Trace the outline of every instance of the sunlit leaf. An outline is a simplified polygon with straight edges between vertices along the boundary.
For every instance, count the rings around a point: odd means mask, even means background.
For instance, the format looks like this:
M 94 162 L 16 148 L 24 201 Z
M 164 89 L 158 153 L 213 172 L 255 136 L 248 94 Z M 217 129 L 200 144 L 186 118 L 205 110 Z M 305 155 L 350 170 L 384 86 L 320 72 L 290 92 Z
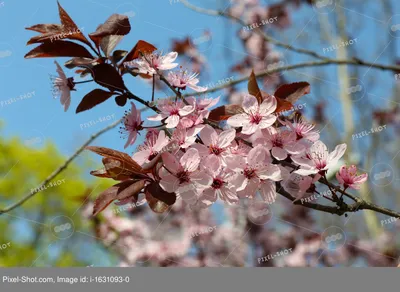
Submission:
M 126 153 L 104 147 L 88 146 L 86 149 L 96 153 L 104 157 L 112 158 L 119 161 L 123 162 L 123 168 L 132 172 L 132 173 L 141 174 L 145 173 L 145 172 L 140 165 L 136 162 Z
M 125 181 L 117 184 L 109 188 L 100 194 L 96 199 L 94 203 L 93 212 L 93 216 L 95 216 L 105 209 L 109 205 L 116 200 L 121 200 L 138 195 L 145 186 L 145 180 L 136 181 L 130 180 L 129 181 Z
M 105 37 L 112 35 L 121 35 L 119 36 L 127 35 L 131 29 L 128 16 L 124 15 L 114 14 L 108 18 L 104 24 L 99 25 L 95 32 L 88 35 L 96 44 L 99 48 L 101 40 Z

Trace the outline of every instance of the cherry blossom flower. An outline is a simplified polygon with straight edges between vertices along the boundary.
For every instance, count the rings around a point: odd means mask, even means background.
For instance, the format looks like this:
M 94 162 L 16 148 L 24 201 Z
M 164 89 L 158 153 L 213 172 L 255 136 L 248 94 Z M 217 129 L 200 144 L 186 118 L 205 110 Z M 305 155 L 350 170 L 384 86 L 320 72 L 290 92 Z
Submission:
M 180 121 L 181 117 L 187 116 L 194 111 L 194 107 L 190 105 L 185 105 L 181 100 L 175 101 L 168 99 L 163 99 L 158 102 L 158 107 L 162 113 L 149 117 L 148 116 L 148 120 L 155 121 L 160 121 L 164 119 L 166 124 L 166 128 L 176 128 Z
M 339 171 L 338 173 L 337 171 L 336 177 L 339 183 L 343 185 L 347 190 L 347 188 L 360 189 L 361 185 L 362 184 L 367 181 L 368 177 L 367 173 L 362 174 L 357 176 L 357 167 L 354 165 L 352 165 L 348 167 L 346 166 L 342 166 Z
M 243 109 L 244 113 L 240 114 L 230 117 L 227 121 L 228 125 L 235 127 L 242 127 L 242 133 L 245 134 L 250 135 L 254 133 L 259 129 L 264 129 L 272 125 L 276 120 L 276 116 L 272 114 L 275 110 L 277 105 L 277 100 L 273 97 L 267 98 L 259 105 L 256 98 L 251 95 L 246 95 L 242 104 Z
M 286 131 L 274 131 L 266 129 L 261 132 L 265 133 L 262 138 L 255 139 L 254 145 L 258 145 L 260 144 L 265 146 L 266 148 L 271 149 L 271 153 L 273 157 L 274 157 L 278 160 L 285 160 L 289 155 L 300 155 L 305 151 L 305 147 L 296 141 L 296 135 L 294 132 Z
M 196 137 L 195 135 L 193 136 L 188 135 L 187 131 L 186 129 L 182 127 L 178 127 L 174 132 L 172 136 L 172 141 L 174 141 L 180 146 L 176 148 L 179 150 L 179 147 L 184 149 L 188 148 L 189 147 L 193 144 L 195 143 Z
M 71 78 L 67 78 L 62 68 L 58 63 L 57 61 L 53 62 L 56 64 L 57 68 L 57 72 L 59 76 L 57 77 L 52 78 L 53 86 L 53 91 L 57 97 L 59 94 L 61 103 L 64 107 L 64 111 L 66 112 L 70 106 L 71 102 L 71 93 L 74 89 L 75 84 L 72 77 Z
M 208 112 L 204 111 L 200 113 L 198 113 L 194 112 L 180 119 L 180 123 L 179 125 L 187 130 L 187 134 L 190 136 L 196 136 L 203 129 L 205 125 L 203 123 L 205 118 L 206 118 L 207 113 Z
M 236 135 L 236 131 L 233 129 L 225 130 L 218 134 L 215 129 L 208 125 L 206 125 L 199 135 L 204 145 L 199 143 L 193 146 L 197 149 L 202 157 L 206 157 L 213 156 L 217 157 L 220 164 L 226 165 L 225 161 L 225 157 L 230 154 L 225 150 L 230 146 Z
M 301 175 L 306 176 L 319 173 L 322 175 L 324 175 L 330 167 L 336 165 L 339 160 L 344 154 L 347 148 L 347 144 L 341 144 L 335 147 L 333 152 L 329 153 L 327 147 L 323 142 L 318 140 L 312 145 L 305 155 L 293 156 L 290 158 L 297 164 L 302 167 L 294 172 Z
M 296 116 L 293 122 L 293 124 L 291 121 L 287 120 L 283 120 L 279 119 L 280 123 L 286 126 L 291 129 L 295 134 L 296 132 L 297 140 L 301 140 L 303 139 L 308 140 L 312 142 L 316 142 L 320 137 L 319 132 L 313 128 L 316 126 L 305 121 L 300 117 Z
M 134 144 L 136 140 L 138 132 L 144 128 L 142 126 L 143 122 L 141 119 L 141 115 L 140 111 L 137 110 L 135 105 L 132 101 L 131 104 L 131 111 L 126 113 L 123 119 L 123 124 L 124 126 L 120 128 L 120 133 L 127 133 L 128 135 L 127 141 L 124 147 L 125 148 L 126 148 L 130 145 Z
M 163 71 L 172 69 L 178 66 L 178 63 L 173 63 L 176 59 L 179 53 L 175 52 L 171 52 L 163 56 L 162 53 L 157 52 L 153 52 L 153 53 L 142 56 L 138 59 L 128 62 L 124 63 L 125 67 L 132 68 L 137 68 L 139 73 L 148 75 L 152 76 L 156 74 L 158 70 Z
M 236 188 L 230 181 L 232 178 L 232 174 L 227 169 L 222 167 L 217 157 L 215 156 L 210 156 L 205 159 L 202 165 L 203 171 L 207 173 L 211 176 L 213 180 L 211 185 L 204 189 L 200 195 L 199 200 L 201 204 L 207 207 L 214 203 L 219 198 L 224 201 L 228 203 L 229 205 L 237 203 L 239 200 L 236 194 Z
M 212 183 L 212 177 L 203 171 L 199 171 L 200 160 L 201 162 L 200 156 L 197 150 L 193 148 L 189 148 L 179 161 L 175 156 L 168 152 L 162 153 L 162 158 L 164 164 L 159 173 L 161 180 L 160 185 L 166 192 L 174 192 L 177 196 L 182 198 L 186 202 L 192 204 L 196 203 L 198 196 L 198 190 L 210 186 Z
M 143 165 L 149 162 L 154 158 L 161 152 L 162 152 L 163 148 L 169 144 L 169 138 L 166 136 L 164 131 L 150 130 L 152 131 L 148 131 L 144 144 L 138 147 L 138 152 L 134 153 L 132 157 L 138 164 Z
M 283 180 L 282 183 L 283 188 L 294 197 L 297 198 L 292 202 L 296 202 L 302 198 L 303 198 L 306 193 L 307 193 L 311 186 L 321 178 L 321 174 L 317 174 L 313 177 L 307 176 L 303 176 L 296 173 L 291 173 L 288 178 Z
M 173 87 L 179 88 L 183 90 L 185 90 L 187 86 L 197 92 L 203 92 L 207 90 L 207 87 L 203 87 L 196 85 L 199 83 L 199 79 L 197 78 L 199 74 L 198 73 L 194 73 L 190 75 L 188 73 L 186 70 L 182 70 L 178 72 L 169 72 L 167 79 Z
M 274 182 L 282 180 L 281 173 L 281 169 L 276 165 L 271 164 L 271 158 L 266 150 L 263 146 L 259 145 L 249 151 L 247 159 L 237 156 L 236 162 L 236 166 L 232 164 L 230 165 L 237 174 L 234 177 L 234 183 L 237 187 L 238 197 L 247 197 L 254 198 L 256 191 L 260 189 L 260 193 L 263 198 L 270 201 L 271 194 L 274 190 L 275 183 Z M 275 198 L 276 194 L 273 195 Z
M 196 99 L 195 97 L 191 96 L 186 98 L 189 104 L 193 105 L 195 107 L 195 111 L 199 113 L 207 112 L 204 115 L 205 118 L 208 118 L 209 113 L 210 109 L 218 103 L 220 99 L 220 95 L 216 98 L 210 98 L 204 97 L 206 98 L 200 98 Z

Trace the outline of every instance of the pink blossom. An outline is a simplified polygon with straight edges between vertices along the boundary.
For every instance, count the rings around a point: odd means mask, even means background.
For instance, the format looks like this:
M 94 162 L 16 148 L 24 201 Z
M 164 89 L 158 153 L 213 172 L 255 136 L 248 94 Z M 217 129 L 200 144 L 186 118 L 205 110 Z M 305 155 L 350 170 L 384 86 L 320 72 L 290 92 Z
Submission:
M 269 131 L 268 129 L 261 132 L 264 133 L 263 137 L 255 140 L 254 145 L 260 144 L 265 146 L 266 148 L 271 149 L 271 153 L 273 157 L 274 157 L 278 160 L 284 160 L 290 155 L 299 155 L 305 151 L 305 147 L 296 141 L 296 135 L 294 132 L 286 131 Z
M 203 92 L 207 90 L 207 87 L 203 87 L 196 85 L 199 83 L 199 79 L 196 77 L 200 74 L 194 73 L 190 75 L 189 75 L 187 71 L 183 70 L 182 70 L 178 72 L 169 72 L 167 79 L 173 87 L 179 88 L 183 90 L 185 90 L 187 86 L 188 87 L 198 92 Z
M 164 164 L 159 173 L 161 180 L 160 185 L 166 192 L 175 192 L 177 196 L 182 198 L 185 202 L 193 204 L 197 201 L 198 197 L 199 189 L 204 188 L 211 185 L 212 181 L 212 177 L 203 171 L 199 171 L 200 156 L 197 150 L 193 148 L 189 148 L 186 152 L 178 161 L 176 157 L 168 152 L 162 153 L 162 158 Z
M 153 53 L 142 56 L 138 59 L 128 62 L 124 63 L 125 67 L 132 67 L 137 68 L 139 73 L 153 76 L 153 75 L 157 74 L 157 70 L 163 71 L 172 69 L 179 65 L 177 63 L 173 63 L 176 59 L 179 53 L 175 52 L 171 52 L 164 56 L 158 52 L 153 52 Z
M 179 147 L 185 149 L 189 147 L 193 144 L 195 143 L 196 137 L 195 135 L 193 136 L 188 135 L 186 128 L 178 127 L 174 132 L 172 136 L 172 141 L 175 141 Z M 178 148 L 177 148 L 178 150 L 180 149 Z
M 296 134 L 297 138 L 297 140 L 301 140 L 304 139 L 313 142 L 317 141 L 320 137 L 318 130 L 314 130 L 315 126 L 314 124 L 311 124 L 305 121 L 300 117 L 295 117 L 293 124 L 291 121 L 287 120 L 279 120 L 281 123 L 289 128 Z
M 303 198 L 312 185 L 313 184 L 318 181 L 321 177 L 321 175 L 317 174 L 313 177 L 307 176 L 303 176 L 296 173 L 291 173 L 287 178 L 282 181 L 282 185 L 284 189 L 294 197 L 297 198 L 293 201 L 296 202 L 302 198 Z
M 362 184 L 367 181 L 368 177 L 367 173 L 362 174 L 357 176 L 357 167 L 354 165 L 352 165 L 348 167 L 346 166 L 342 166 L 339 171 L 336 175 L 337 181 L 341 184 L 346 188 L 360 189 L 361 185 Z
M 206 118 L 207 113 L 208 112 L 204 111 L 200 113 L 198 113 L 194 112 L 180 119 L 180 123 L 179 125 L 187 130 L 187 134 L 190 136 L 195 136 L 203 129 L 205 125 L 203 123 L 205 118 Z
M 158 107 L 162 113 L 149 117 L 148 116 L 148 120 L 155 121 L 160 121 L 164 119 L 166 124 L 166 128 L 176 128 L 180 121 L 181 117 L 187 116 L 194 111 L 194 107 L 190 105 L 185 105 L 181 100 L 175 101 L 168 99 L 163 99 L 158 102 Z
M 275 188 L 275 182 L 281 180 L 281 169 L 276 165 L 271 164 L 271 158 L 266 150 L 263 146 L 259 145 L 250 150 L 247 159 L 237 156 L 236 165 L 230 164 L 234 171 L 239 173 L 234 176 L 234 183 L 237 187 L 238 195 L 241 197 L 254 197 L 256 191 L 260 189 L 260 193 L 264 200 L 271 201 L 271 196 L 275 198 L 276 197 Z
M 71 91 L 75 89 L 74 88 L 75 85 L 72 76 L 71 78 L 67 78 L 62 68 L 58 63 L 57 61 L 54 61 L 57 67 L 57 72 L 59 76 L 54 78 L 52 78 L 54 89 L 55 94 L 62 96 L 60 98 L 61 103 L 64 107 L 64 108 L 65 113 L 68 109 L 71 103 Z
M 259 105 L 256 98 L 251 95 L 246 95 L 242 104 L 243 109 L 244 113 L 235 115 L 227 120 L 228 125 L 235 127 L 242 127 L 242 133 L 245 134 L 250 135 L 254 133 L 259 129 L 264 129 L 272 125 L 276 120 L 276 116 L 272 114 L 275 111 L 277 104 L 275 97 L 267 98 Z
M 203 171 L 207 173 L 211 176 L 213 180 L 211 185 L 204 189 L 200 195 L 199 200 L 201 204 L 207 207 L 214 203 L 219 198 L 224 201 L 228 203 L 229 205 L 237 203 L 239 201 L 236 193 L 236 187 L 231 183 L 232 175 L 227 169 L 222 167 L 217 157 L 215 156 L 210 156 L 205 159 L 202 165 Z
M 138 147 L 138 152 L 134 153 L 132 157 L 138 164 L 142 165 L 149 162 L 158 155 L 162 151 L 164 147 L 168 145 L 170 141 L 168 137 L 167 138 L 164 131 L 151 130 L 153 131 L 148 131 L 144 144 Z
M 306 176 L 319 173 L 323 176 L 329 168 L 337 164 L 338 160 L 343 156 L 346 150 L 347 146 L 346 144 L 341 144 L 335 147 L 333 152 L 329 153 L 327 147 L 323 142 L 318 140 L 312 145 L 305 155 L 293 156 L 290 158 L 297 164 L 302 167 L 294 172 L 301 175 Z
M 140 111 L 137 110 L 135 105 L 132 101 L 131 104 L 131 110 L 130 112 L 125 114 L 123 121 L 124 126 L 122 127 L 121 128 L 120 133 L 127 133 L 128 135 L 127 141 L 124 147 L 125 148 L 126 148 L 130 145 L 134 144 L 136 140 L 138 131 L 142 130 L 143 129 L 142 125 L 143 123 L 141 119 L 141 115 Z
M 199 152 L 202 157 L 206 157 L 213 156 L 217 157 L 220 164 L 225 164 L 225 157 L 230 154 L 226 151 L 231 144 L 234 139 L 235 139 L 236 133 L 235 129 L 230 129 L 222 132 L 218 134 L 215 129 L 208 125 L 206 125 L 199 135 L 204 145 L 199 143 L 195 144 L 194 146 Z
M 195 111 L 199 113 L 202 113 L 206 111 L 206 114 L 204 114 L 205 118 L 208 118 L 209 112 L 209 110 L 213 107 L 219 102 L 220 98 L 220 96 L 219 96 L 216 98 L 200 98 L 196 99 L 195 97 L 191 96 L 186 98 L 189 104 L 193 105 L 195 107 Z

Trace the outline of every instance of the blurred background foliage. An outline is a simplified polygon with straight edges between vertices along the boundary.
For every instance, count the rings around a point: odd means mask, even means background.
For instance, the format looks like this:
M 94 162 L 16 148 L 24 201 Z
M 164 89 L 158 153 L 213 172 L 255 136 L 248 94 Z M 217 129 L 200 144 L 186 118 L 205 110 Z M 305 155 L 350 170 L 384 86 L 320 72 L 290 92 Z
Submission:
M 91 223 L 87 220 L 82 220 L 81 214 L 82 208 L 87 200 L 90 200 L 91 188 L 95 188 L 96 193 L 112 185 L 106 180 L 89 179 L 87 175 L 89 167 L 93 167 L 95 163 L 84 155 L 76 163 L 72 163 L 65 170 L 46 185 L 47 189 L 42 190 L 26 203 L 10 213 L 0 214 L 0 247 L 5 245 L 9 246 L 0 250 L 0 266 L 58 266 L 62 267 L 91 265 L 94 258 L 98 258 L 100 253 L 105 263 L 109 261 L 109 255 L 102 253 L 98 246 L 90 244 L 95 239 L 84 233 L 90 232 Z M 26 142 L 16 137 L 8 139 L 3 139 L 0 133 L 0 185 L 1 209 L 23 197 L 33 189 L 38 188 L 43 180 L 63 163 L 66 159 L 48 139 L 42 147 L 27 146 Z M 66 216 L 72 219 L 74 231 L 71 237 L 67 240 L 60 239 L 52 228 L 52 220 L 60 216 Z

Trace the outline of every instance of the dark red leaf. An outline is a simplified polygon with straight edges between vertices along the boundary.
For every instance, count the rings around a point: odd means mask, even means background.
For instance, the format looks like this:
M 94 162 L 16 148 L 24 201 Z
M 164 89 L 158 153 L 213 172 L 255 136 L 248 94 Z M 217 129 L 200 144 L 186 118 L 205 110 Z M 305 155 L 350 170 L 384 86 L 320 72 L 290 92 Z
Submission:
M 95 216 L 105 209 L 105 208 L 115 200 L 122 200 L 130 197 L 137 196 L 144 187 L 146 182 L 143 180 L 138 181 L 130 180 L 129 181 L 125 181 L 115 185 L 109 188 L 105 191 L 100 194 L 96 199 L 94 203 L 93 211 L 93 215 Z
M 128 16 L 124 15 L 114 14 L 108 18 L 104 24 L 99 25 L 95 32 L 88 35 L 96 44 L 98 48 L 100 45 L 101 39 L 107 36 L 114 35 L 127 35 L 131 29 Z
M 93 79 L 99 84 L 113 91 L 117 90 L 123 92 L 126 88 L 123 80 L 121 76 L 118 72 L 112 65 L 104 63 L 105 64 L 100 64 L 95 66 L 91 68 Z
M 124 60 L 124 62 L 130 61 L 138 58 L 139 56 L 140 58 L 140 53 L 146 54 L 148 53 L 152 53 L 152 52 L 157 50 L 157 48 L 151 44 L 146 42 L 147 41 L 139 40 L 132 50 L 130 51 Z
M 170 206 L 172 206 L 176 201 L 176 194 L 167 192 L 161 188 L 161 187 L 158 182 L 153 182 L 146 186 L 145 192 L 147 192 L 151 194 L 151 196 L 161 201 Z
M 41 34 L 50 33 L 58 33 L 62 31 L 62 26 L 58 24 L 39 24 L 28 27 L 25 29 L 43 33 Z
M 148 177 L 145 175 L 139 174 L 136 172 L 132 172 L 130 168 L 126 168 L 125 166 L 125 162 L 121 160 L 117 160 L 113 158 L 105 157 L 104 157 L 102 161 L 109 178 L 116 180 L 137 179 L 143 179 Z
M 293 109 L 293 104 L 290 102 L 285 100 L 278 97 L 276 97 L 277 102 L 277 106 L 275 111 L 273 112 L 277 114 L 285 111 L 289 111 Z
M 307 82 L 298 82 L 296 83 L 286 84 L 279 87 L 274 94 L 274 96 L 287 101 L 293 104 L 294 103 L 302 96 L 310 93 L 310 84 Z
M 140 165 L 131 158 L 128 154 L 115 150 L 103 147 L 89 146 L 87 146 L 86 149 L 96 153 L 104 157 L 112 158 L 119 161 L 123 162 L 123 168 L 135 174 L 144 174 L 145 172 Z
M 127 96 L 123 94 L 123 95 L 116 96 L 115 100 L 117 104 L 117 105 L 122 107 L 126 105 L 127 101 Z
M 92 64 L 97 61 L 95 59 L 83 58 L 79 57 L 75 57 L 71 59 L 64 63 L 64 66 L 70 69 L 81 66 L 84 67 L 88 67 L 86 66 Z
M 78 40 L 90 45 L 90 43 L 88 40 L 79 29 L 78 27 L 72 19 L 68 14 L 58 2 L 59 14 L 61 23 L 63 27 L 63 33 L 65 33 L 69 35 L 65 38 L 71 39 Z
M 112 57 L 112 61 L 115 63 L 117 63 L 123 59 L 128 53 L 128 51 L 122 50 L 115 50 L 113 53 Z
M 105 168 L 102 168 L 102 169 L 91 171 L 90 174 L 97 177 L 107 178 L 111 178 L 110 177 Z
M 163 213 L 169 209 L 171 205 L 175 203 L 176 199 L 176 195 L 174 194 L 168 193 L 163 190 L 156 181 L 145 187 L 145 197 L 151 210 L 156 213 Z
M 123 36 L 119 35 L 109 35 L 111 36 L 106 36 L 102 38 L 100 42 L 100 46 L 102 50 L 107 57 L 110 57 L 111 55 L 111 54 L 120 41 L 122 40 Z
M 210 121 L 219 122 L 223 120 L 227 120 L 230 117 L 237 114 L 243 113 L 243 109 L 242 106 L 238 105 L 224 105 L 226 106 L 221 106 L 216 108 L 211 111 L 209 116 L 208 118 Z
M 172 51 L 174 51 L 178 53 L 178 54 L 182 54 L 186 53 L 186 51 L 192 48 L 192 46 L 193 42 L 191 41 L 189 37 L 188 37 L 183 40 L 173 40 L 172 49 Z
M 91 54 L 89 53 L 87 49 L 80 45 L 69 41 L 55 41 L 53 42 L 47 42 L 40 45 L 29 52 L 25 56 L 25 58 L 33 58 L 54 57 L 80 57 L 93 58 Z
M 82 112 L 88 110 L 101 103 L 105 101 L 113 95 L 113 93 L 111 92 L 105 91 L 101 89 L 95 89 L 86 95 L 85 95 L 81 102 L 78 106 L 76 110 L 76 113 Z
M 248 83 L 248 90 L 249 94 L 254 96 L 256 97 L 259 104 L 261 104 L 263 100 L 262 94 L 260 89 L 258 85 L 256 77 L 254 73 L 254 70 L 252 70 Z

